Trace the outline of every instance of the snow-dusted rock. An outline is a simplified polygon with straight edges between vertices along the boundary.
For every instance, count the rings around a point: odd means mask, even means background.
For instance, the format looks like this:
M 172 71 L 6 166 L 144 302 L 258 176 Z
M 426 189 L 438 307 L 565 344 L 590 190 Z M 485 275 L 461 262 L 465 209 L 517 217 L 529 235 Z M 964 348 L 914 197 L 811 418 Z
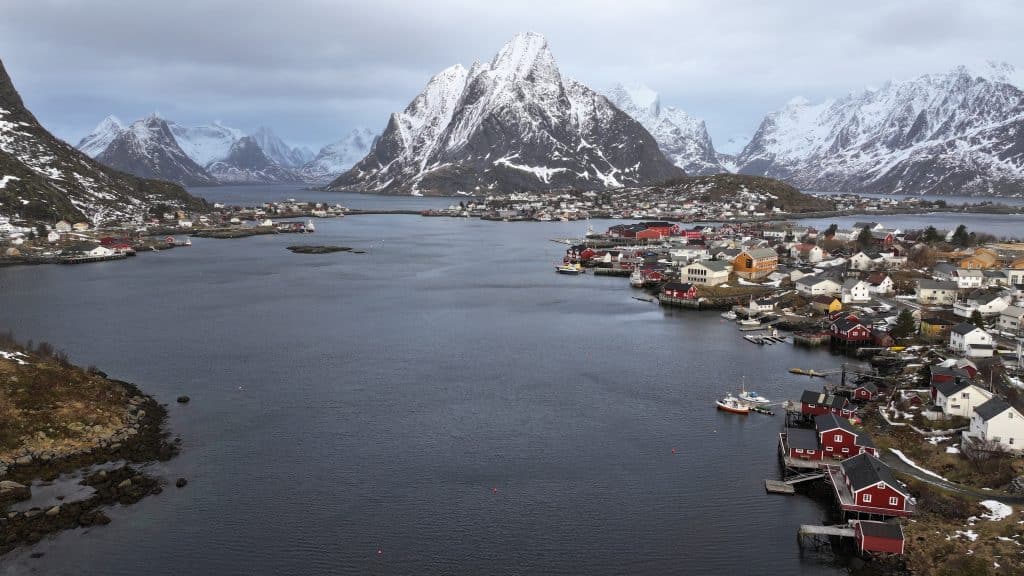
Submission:
M 793 99 L 785 108 L 768 115 L 737 159 L 740 172 L 784 179 L 802 189 L 862 192 L 1020 195 L 1024 181 L 1024 92 L 1012 82 L 1013 69 L 1007 65 L 997 65 L 977 73 L 960 66 L 947 73 L 926 75 L 816 104 L 801 98 Z
M 659 150 L 656 142 L 641 125 L 589 88 L 562 76 L 543 36 L 533 33 L 521 33 L 508 42 L 489 63 L 475 63 L 468 69 L 456 64 L 436 75 L 402 113 L 393 113 L 385 130 L 366 157 L 329 185 L 328 189 L 399 193 L 503 192 L 574 187 L 602 189 L 656 182 L 683 174 Z
M 346 137 L 336 142 L 323 147 L 312 160 L 305 164 L 298 173 L 306 181 L 318 184 L 326 184 L 333 180 L 349 169 L 368 154 L 372 146 L 376 136 L 371 130 L 364 128 L 355 128 Z

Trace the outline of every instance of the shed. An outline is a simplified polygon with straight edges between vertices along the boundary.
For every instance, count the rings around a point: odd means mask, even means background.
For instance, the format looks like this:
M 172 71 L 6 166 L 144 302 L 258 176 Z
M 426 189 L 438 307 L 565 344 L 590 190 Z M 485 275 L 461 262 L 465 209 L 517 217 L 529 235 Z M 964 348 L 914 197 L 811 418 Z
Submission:
M 871 521 L 860 521 L 855 523 L 854 529 L 857 546 L 861 552 L 904 554 L 904 535 L 901 525 L 894 523 Z

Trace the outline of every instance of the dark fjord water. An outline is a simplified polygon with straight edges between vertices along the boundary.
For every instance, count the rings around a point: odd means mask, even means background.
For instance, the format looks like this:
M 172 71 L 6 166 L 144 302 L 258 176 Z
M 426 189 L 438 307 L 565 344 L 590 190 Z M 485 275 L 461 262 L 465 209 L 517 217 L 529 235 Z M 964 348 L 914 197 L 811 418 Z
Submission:
M 319 221 L 316 235 L 261 237 L 230 241 L 196 239 L 193 247 L 95 265 L 0 269 L 0 327 L 11 327 L 21 339 L 51 340 L 74 359 L 134 382 L 170 406 L 170 428 L 185 441 L 180 457 L 152 468 L 166 479 L 187 476 L 189 485 L 111 512 L 112 525 L 67 532 L 0 559 L 0 574 L 92 575 L 275 574 L 842 574 L 818 557 L 802 558 L 795 543 L 797 526 L 826 519 L 828 507 L 803 496 L 767 496 L 761 481 L 778 474 L 775 446 L 782 416 L 732 416 L 715 411 L 712 399 L 742 381 L 771 398 L 795 397 L 809 382 L 786 373 L 791 366 L 828 370 L 839 362 L 825 352 L 750 345 L 716 313 L 672 312 L 634 299 L 625 279 L 557 276 L 551 266 L 563 249 L 548 238 L 581 233 L 582 223 L 522 224 L 405 216 L 368 216 Z M 367 250 L 368 254 L 294 255 L 283 248 L 295 242 L 336 243 Z M 172 402 L 179 393 L 193 397 L 187 406 Z

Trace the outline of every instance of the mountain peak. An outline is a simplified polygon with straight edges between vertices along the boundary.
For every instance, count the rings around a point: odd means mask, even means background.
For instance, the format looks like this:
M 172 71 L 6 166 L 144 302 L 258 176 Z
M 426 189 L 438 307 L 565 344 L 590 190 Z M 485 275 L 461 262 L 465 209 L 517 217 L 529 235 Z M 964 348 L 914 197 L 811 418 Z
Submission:
M 493 59 L 491 65 L 491 70 L 498 74 L 514 79 L 524 79 L 537 67 L 555 67 L 555 60 L 548 47 L 548 42 L 543 35 L 533 32 L 522 32 L 517 34 L 503 46 Z

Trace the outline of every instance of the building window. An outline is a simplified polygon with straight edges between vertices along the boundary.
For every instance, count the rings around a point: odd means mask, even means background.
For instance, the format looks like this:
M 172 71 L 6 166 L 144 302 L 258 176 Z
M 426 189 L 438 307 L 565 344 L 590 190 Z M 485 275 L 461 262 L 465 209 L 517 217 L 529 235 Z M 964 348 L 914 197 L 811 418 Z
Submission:
M 801 454 L 805 451 L 802 449 L 796 448 L 795 451 L 797 454 Z
M 842 447 L 842 452 L 845 453 L 849 453 L 849 448 L 844 447 L 843 449 Z
M 967 393 L 962 393 L 961 398 L 965 399 L 969 398 L 969 394 Z
M 831 446 L 827 446 L 825 449 L 825 450 L 830 452 L 833 451 L 833 447 Z
M 862 496 L 862 502 L 865 503 L 870 503 L 871 501 L 871 494 L 865 494 L 863 495 Z
M 898 497 L 893 496 L 889 498 L 889 505 L 892 506 L 897 506 L 899 501 L 898 502 Z
M 843 439 L 842 435 L 838 434 L 837 433 L 834 437 L 834 440 L 837 442 L 842 443 L 843 441 Z

